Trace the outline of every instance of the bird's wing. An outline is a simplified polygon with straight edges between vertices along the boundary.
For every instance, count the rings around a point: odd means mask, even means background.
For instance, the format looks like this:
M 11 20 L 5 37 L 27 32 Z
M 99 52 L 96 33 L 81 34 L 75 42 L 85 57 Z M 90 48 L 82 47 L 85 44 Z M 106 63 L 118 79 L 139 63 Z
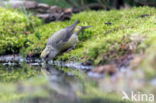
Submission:
M 71 36 L 73 32 L 74 31 L 69 30 L 66 28 L 64 29 L 63 29 L 53 34 L 48 40 L 47 45 L 51 45 L 56 46 L 63 45 L 63 43 L 64 43 L 69 40 L 69 39 Z
M 74 30 L 76 26 L 79 22 L 80 21 L 76 21 L 75 23 L 70 26 L 66 27 L 67 28 L 62 29 L 59 31 L 53 34 L 49 39 L 47 45 L 52 45 L 57 47 L 64 44 L 66 42 L 67 42 L 73 33 Z

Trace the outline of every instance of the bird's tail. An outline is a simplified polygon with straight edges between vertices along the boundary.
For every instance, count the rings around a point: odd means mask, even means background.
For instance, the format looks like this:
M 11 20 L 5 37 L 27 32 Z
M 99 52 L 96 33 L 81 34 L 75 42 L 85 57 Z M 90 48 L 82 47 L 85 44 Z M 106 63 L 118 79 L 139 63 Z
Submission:
M 70 26 L 74 28 L 75 28 L 78 23 L 79 25 L 80 21 L 78 20 L 76 21 L 75 22 L 75 23 Z
M 68 27 L 70 31 L 73 31 L 75 29 L 76 25 L 80 23 L 80 21 L 78 20 L 76 21 L 75 22 L 75 23 Z

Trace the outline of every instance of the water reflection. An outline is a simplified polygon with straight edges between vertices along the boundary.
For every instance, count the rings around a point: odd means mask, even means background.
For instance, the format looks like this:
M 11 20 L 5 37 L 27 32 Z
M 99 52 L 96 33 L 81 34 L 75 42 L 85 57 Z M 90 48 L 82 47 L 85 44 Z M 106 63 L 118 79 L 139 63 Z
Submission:
M 70 101 L 74 101 L 73 102 L 78 100 L 76 94 L 77 91 L 82 91 L 82 86 L 83 85 L 79 84 L 79 80 L 72 75 L 67 75 L 69 74 L 65 73 L 62 71 L 57 70 L 56 67 L 55 67 L 51 65 L 47 65 L 43 67 L 42 70 L 46 75 L 46 76 L 49 81 L 50 86 L 52 90 L 56 92 L 57 94 L 58 95 L 62 97 L 66 97 L 64 99 L 66 98 L 66 100 Z
M 99 91 L 98 90 L 98 87 L 94 84 L 94 80 L 90 85 L 90 80 L 88 80 L 85 78 L 82 79 L 71 73 L 70 73 L 67 71 L 60 70 L 60 66 L 59 68 L 51 65 L 44 65 L 42 68 L 42 72 L 45 76 L 49 82 L 48 84 L 49 86 L 48 90 L 49 92 L 49 96 L 43 98 L 39 98 L 37 97 L 29 100 L 28 102 L 31 103 L 109 103 L 107 102 L 114 103 L 121 103 L 121 101 L 112 99 L 109 99 L 101 94 L 101 96 L 98 95 L 101 93 L 103 92 Z M 90 93 L 90 94 L 88 93 L 89 91 Z M 98 94 L 97 96 L 95 95 Z M 99 94 L 97 93 L 99 92 Z
M 31 78 L 38 77 L 36 76 L 40 75 L 41 68 L 37 66 L 36 67 L 28 66 L 27 64 L 19 65 L 15 65 L 11 66 L 3 65 L 0 64 L 0 83 L 7 83 L 12 82 L 10 83 L 15 82 L 17 82 L 22 80 L 24 80 L 22 81 L 27 80 Z
M 48 64 L 40 66 L 41 65 L 35 66 L 30 65 L 32 64 L 23 64 L 21 65 L 12 66 L 0 65 L 0 102 L 4 103 L 10 101 L 15 101 L 15 103 L 109 103 L 121 103 L 121 97 L 119 94 L 115 94 L 116 93 L 112 91 L 116 91 L 120 92 L 124 87 L 126 90 L 130 90 L 136 87 L 141 88 L 140 86 L 141 82 L 136 81 L 136 77 L 132 76 L 140 73 L 136 71 L 134 72 L 126 71 L 128 72 L 120 72 L 113 77 L 109 77 L 101 78 L 97 79 L 88 77 L 85 70 L 73 68 L 59 67 Z M 127 74 L 131 74 L 132 75 L 127 75 Z M 112 96 L 111 93 L 114 93 Z

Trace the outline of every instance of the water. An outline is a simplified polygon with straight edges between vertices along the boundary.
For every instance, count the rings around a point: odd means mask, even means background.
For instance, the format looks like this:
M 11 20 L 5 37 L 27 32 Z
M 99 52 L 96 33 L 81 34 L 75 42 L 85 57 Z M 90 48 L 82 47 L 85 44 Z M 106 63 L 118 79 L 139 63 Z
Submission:
M 59 68 L 51 65 L 35 66 L 30 65 L 26 64 L 18 65 L 11 65 L 13 66 L 7 65 L 1 65 L 0 68 L 0 74 L 1 72 L 0 79 L 0 97 L 0 101 L 4 103 L 9 101 L 10 102 L 15 101 L 13 102 L 19 103 L 17 102 L 22 103 L 28 102 L 33 103 L 81 103 L 87 101 L 96 101 L 97 98 L 99 98 L 98 100 L 104 101 L 106 100 L 101 97 L 94 98 L 93 99 L 94 95 L 93 93 L 93 97 L 90 97 L 90 94 L 87 93 L 89 89 L 96 88 L 95 84 L 93 84 L 97 81 L 92 80 L 92 81 L 86 78 L 83 71 L 79 71 L 78 69 L 64 68 L 63 67 Z M 84 94 L 88 95 L 88 98 L 91 98 L 90 99 L 84 98 Z M 93 87 L 89 86 L 93 85 Z
M 4 102 L 2 103 L 8 102 L 23 103 L 27 102 L 32 103 L 79 103 L 96 102 L 101 101 L 102 103 L 106 102 L 107 103 L 108 100 L 113 101 L 104 97 L 105 93 L 100 91 L 98 85 L 97 80 L 88 77 L 86 72 L 87 72 L 94 68 L 94 66 L 86 66 L 81 64 L 81 63 L 70 62 L 52 61 L 48 61 L 46 64 L 43 60 L 36 58 L 38 59 L 28 58 L 21 58 L 23 57 L 17 55 L 13 56 L 1 56 L 0 59 L 1 64 L 0 65 L 0 89 L 0 102 Z M 99 96 L 96 95 L 98 94 Z
M 112 76 L 108 76 L 103 74 L 96 74 L 91 72 L 92 69 L 94 69 L 94 66 L 86 66 L 79 63 L 72 62 L 50 61 L 47 63 L 40 59 L 23 58 L 19 56 L 5 56 L 0 58 L 0 103 L 57 103 L 121 103 L 122 94 L 121 93 L 122 90 L 127 91 L 125 92 L 139 89 L 143 87 L 144 88 L 145 81 L 143 81 L 144 76 L 141 71 L 133 71 L 124 69 L 124 71 L 119 72 Z M 150 90 L 154 91 L 153 89 Z

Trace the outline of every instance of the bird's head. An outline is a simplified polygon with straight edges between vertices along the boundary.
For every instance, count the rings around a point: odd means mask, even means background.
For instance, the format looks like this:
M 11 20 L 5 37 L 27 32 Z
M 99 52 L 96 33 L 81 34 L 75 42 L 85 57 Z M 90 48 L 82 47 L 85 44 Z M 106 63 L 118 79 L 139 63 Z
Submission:
M 46 60 L 49 60 L 55 58 L 58 53 L 58 51 L 50 46 L 46 46 L 46 47 L 42 52 L 40 57 Z

